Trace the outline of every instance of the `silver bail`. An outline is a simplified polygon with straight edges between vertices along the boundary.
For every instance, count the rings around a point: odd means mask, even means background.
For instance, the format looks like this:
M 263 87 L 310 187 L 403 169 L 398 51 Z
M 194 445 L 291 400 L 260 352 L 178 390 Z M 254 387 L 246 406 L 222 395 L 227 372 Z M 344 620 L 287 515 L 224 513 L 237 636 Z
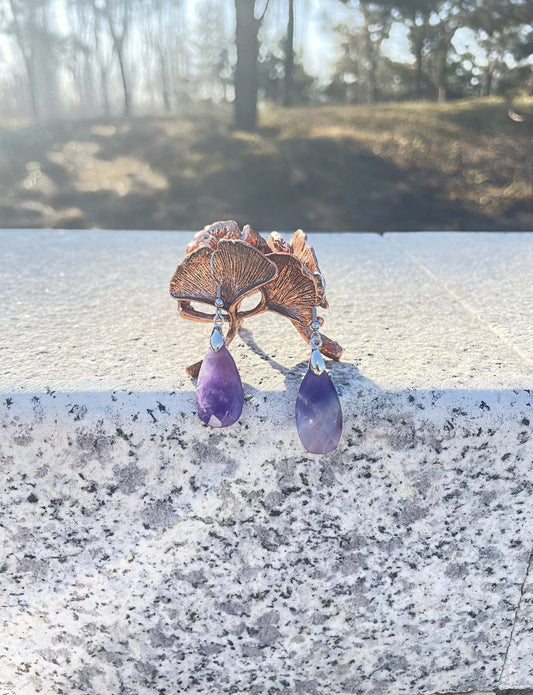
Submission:
M 321 375 L 325 370 L 325 364 L 320 349 L 322 342 L 319 329 L 320 329 L 320 323 L 318 320 L 317 311 L 317 307 L 315 306 L 312 311 L 312 321 L 310 325 L 312 332 L 310 340 L 310 345 L 312 350 L 309 363 L 309 368 L 317 375 Z
M 309 363 L 310 369 L 317 375 L 322 374 L 325 370 L 325 365 L 323 357 L 319 349 L 316 348 L 312 350 Z
M 221 285 L 215 278 L 213 266 L 213 260 L 215 252 L 212 253 L 211 260 L 211 270 L 213 277 L 217 283 L 217 295 L 215 301 L 215 313 L 213 319 L 213 329 L 210 338 L 210 346 L 213 351 L 218 352 L 225 344 L 225 339 L 222 331 L 222 327 L 225 322 L 222 312 L 222 308 L 224 304 L 221 295 Z
M 224 337 L 220 328 L 215 326 L 211 334 L 210 339 L 210 346 L 213 351 L 217 352 L 225 345 L 225 341 Z

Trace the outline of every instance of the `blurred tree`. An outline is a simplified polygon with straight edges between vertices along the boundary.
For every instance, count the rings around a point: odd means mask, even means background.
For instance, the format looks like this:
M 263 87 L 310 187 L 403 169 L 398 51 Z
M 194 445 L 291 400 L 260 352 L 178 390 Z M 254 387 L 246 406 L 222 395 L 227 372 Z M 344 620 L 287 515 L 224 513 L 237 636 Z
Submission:
M 94 44 L 94 39 L 98 37 L 98 33 L 94 34 L 92 1 L 83 0 L 68 0 L 65 7 L 65 15 L 68 22 L 68 34 L 64 37 L 65 48 L 63 52 L 63 65 L 71 80 L 71 89 L 66 89 L 65 101 L 69 103 L 68 96 L 74 97 L 74 93 L 78 94 L 76 106 L 86 114 L 89 110 L 94 113 L 95 107 L 98 100 L 98 83 L 97 67 Z
M 187 0 L 163 0 L 164 6 L 160 28 L 160 50 L 164 57 L 165 72 L 168 91 L 169 89 L 168 100 L 178 105 L 191 100 L 194 89 L 194 83 L 191 41 L 191 30 L 187 13 Z
M 377 99 L 379 94 L 378 81 L 378 72 L 382 56 L 381 47 L 384 40 L 388 38 L 393 19 L 392 12 L 393 8 L 388 0 L 359 0 L 355 4 L 350 0 L 340 0 L 344 4 L 358 7 L 362 16 L 363 22 L 361 27 L 357 27 L 352 24 L 342 24 L 337 29 L 343 38 L 341 45 L 343 54 L 337 67 L 344 70 L 347 80 L 352 74 L 354 83 L 360 83 L 366 91 L 366 101 L 373 104 Z
M 479 96 L 482 90 L 482 78 L 483 70 L 478 64 L 477 56 L 467 50 L 459 54 L 452 49 L 448 60 L 446 81 L 448 93 L 448 97 L 453 99 L 466 97 Z
M 446 100 L 447 90 L 448 63 L 452 50 L 452 41 L 458 29 L 467 24 L 474 0 L 393 0 L 395 7 L 395 16 L 400 16 L 409 30 L 409 39 L 416 66 L 416 97 L 423 97 L 423 84 L 424 76 L 423 63 L 425 58 L 427 64 L 426 74 L 431 74 L 437 101 L 441 102 Z
M 176 90 L 173 83 L 175 77 L 179 82 L 183 82 L 183 75 L 174 75 L 174 62 L 178 60 L 178 54 L 185 50 L 185 45 L 186 0 L 143 0 L 136 9 L 134 16 L 138 28 L 141 28 L 144 47 L 147 55 L 146 60 L 146 68 L 144 72 L 145 88 L 152 96 L 152 100 L 158 105 L 162 105 L 165 111 L 171 111 Z
M 494 80 L 501 81 L 505 74 L 510 72 L 507 58 L 511 56 L 518 62 L 528 58 L 533 49 L 533 3 L 529 2 L 506 0 L 478 0 L 475 5 L 469 17 L 469 25 L 476 33 L 477 42 L 484 55 L 485 70 L 484 89 L 484 95 L 490 95 L 494 90 Z M 531 45 L 527 46 L 529 38 Z
M 106 52 L 102 38 L 102 29 L 101 31 L 102 18 L 97 6 L 96 0 L 88 0 L 92 11 L 91 16 L 91 22 L 94 41 L 94 53 L 98 68 L 101 96 L 104 114 L 107 118 L 111 113 L 109 93 L 109 76 L 112 65 L 112 54 Z
M 67 0 L 65 7 L 65 15 L 68 22 L 67 48 L 64 64 L 71 76 L 73 89 L 79 93 L 78 104 L 85 114 L 95 109 L 98 100 L 105 116 L 109 116 L 111 112 L 109 92 L 110 88 L 109 83 L 113 60 L 113 54 L 112 45 L 106 40 L 106 33 L 103 27 L 105 19 L 97 0 Z
M 55 50 L 59 40 L 58 35 L 50 29 L 49 15 L 50 7 L 50 0 L 2 0 L 0 16 L 5 34 L 13 36 L 24 62 L 33 117 L 37 120 L 43 112 L 47 115 L 55 115 L 58 102 L 57 95 L 57 64 Z
M 533 2 L 530 0 L 524 0 L 524 2 L 518 2 L 513 3 L 513 15 L 519 30 L 517 33 L 517 40 L 512 50 L 512 53 L 516 61 L 525 61 L 531 58 L 533 54 Z
M 171 108 L 171 93 L 167 55 L 166 46 L 166 33 L 165 10 L 167 9 L 165 0 L 154 0 L 155 25 L 152 39 L 154 50 L 157 56 L 157 60 L 160 74 L 160 85 L 164 109 L 169 112 Z
M 424 73 L 424 58 L 429 50 L 431 33 L 430 22 L 430 17 L 435 4 L 434 0 L 396 0 L 393 10 L 395 19 L 401 21 L 408 30 L 408 35 L 411 51 L 415 59 L 415 97 L 419 99 L 427 93 L 427 78 Z
M 228 88 L 232 80 L 232 67 L 230 62 L 231 40 L 228 36 L 224 4 L 214 0 L 203 0 L 197 7 L 197 14 L 194 34 L 195 66 L 196 82 L 201 98 L 210 98 L 216 101 L 227 100 L 228 96 Z
M 258 30 L 265 12 L 268 5 L 268 0 L 263 11 L 263 15 L 258 19 L 255 14 L 256 8 L 256 0 L 235 0 L 236 22 L 236 29 L 235 40 L 237 52 L 237 59 L 234 76 L 235 98 L 234 104 L 235 112 L 235 126 L 241 130 L 254 131 L 257 125 L 258 60 Z
M 284 37 L 278 45 L 265 50 L 265 46 L 261 47 L 260 53 L 258 77 L 259 90 L 262 97 L 270 101 L 285 104 L 286 87 L 285 78 L 285 54 L 286 42 Z M 294 54 L 293 69 L 290 104 L 297 104 L 309 103 L 315 98 L 318 92 L 315 78 L 306 72 L 300 55 Z
M 286 37 L 285 41 L 284 74 L 284 86 L 283 103 L 286 107 L 290 105 L 293 97 L 293 82 L 294 60 L 294 0 L 288 0 L 288 16 Z
M 107 115 L 121 107 L 128 115 L 134 102 L 149 108 L 170 110 L 179 103 L 195 99 L 232 100 L 235 86 L 235 125 L 252 131 L 257 125 L 257 96 L 286 104 L 308 102 L 314 98 L 328 98 L 362 102 L 391 99 L 509 94 L 532 89 L 533 0 L 332 0 L 322 5 L 331 23 L 333 3 L 344 6 L 346 19 L 337 29 L 339 56 L 329 83 L 319 96 L 317 80 L 305 72 L 303 57 L 309 58 L 310 42 L 303 42 L 307 0 L 266 0 L 45 0 L 0 0 L 0 30 L 6 37 L 0 46 L 6 67 L 0 77 L 3 111 L 39 117 L 67 111 L 91 116 L 100 108 Z M 406 31 L 413 63 L 395 63 L 387 58 L 383 46 L 394 22 L 401 22 Z M 456 30 L 467 27 L 474 33 L 467 51 L 457 54 Z M 236 18 L 235 42 L 229 24 Z M 265 22 L 259 15 L 269 7 Z M 323 82 L 328 77 L 319 66 Z
M 64 48 L 62 61 L 65 72 L 70 76 L 72 84 L 71 97 L 73 100 L 76 96 L 77 106 L 85 109 L 95 103 L 94 84 L 92 72 L 92 63 L 90 50 L 85 42 L 81 38 L 79 34 L 72 34 L 63 41 Z
M 446 101 L 448 65 L 452 51 L 454 36 L 459 28 L 467 25 L 477 0 L 391 0 L 394 5 L 393 15 L 396 19 L 400 19 L 407 28 L 411 51 L 415 59 L 416 78 L 415 87 L 415 96 L 419 98 L 427 94 L 428 82 L 427 78 L 431 73 L 435 96 L 438 101 Z M 425 70 L 423 64 L 427 63 Z
M 381 48 L 383 41 L 388 38 L 393 19 L 392 14 L 392 7 L 386 2 L 381 3 L 370 0 L 360 0 L 357 4 L 361 12 L 362 24 L 352 21 L 338 25 L 336 30 L 340 36 L 341 56 L 335 66 L 334 81 L 343 82 L 348 85 L 346 92 L 348 101 L 364 101 L 370 103 L 375 103 L 380 95 L 380 74 L 383 63 Z M 350 0 L 340 0 L 345 4 L 352 4 Z
M 128 71 L 127 70 L 125 55 L 126 47 L 126 42 L 130 29 L 132 19 L 134 0 L 103 0 L 103 3 L 97 7 L 102 13 L 106 20 L 119 66 L 124 98 L 124 105 L 123 110 L 125 115 L 131 115 L 131 96 Z

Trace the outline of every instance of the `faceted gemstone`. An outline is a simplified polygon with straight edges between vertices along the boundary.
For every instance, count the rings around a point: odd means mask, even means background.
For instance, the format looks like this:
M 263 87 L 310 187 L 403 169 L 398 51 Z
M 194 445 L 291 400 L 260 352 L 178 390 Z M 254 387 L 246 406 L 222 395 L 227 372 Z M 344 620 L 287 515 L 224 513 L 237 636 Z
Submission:
M 238 370 L 232 357 L 225 345 L 217 351 L 210 349 L 203 361 L 199 372 L 197 386 L 197 395 L 198 413 L 204 422 L 213 427 L 226 427 L 237 421 L 241 414 L 244 400 L 243 388 Z
M 337 392 L 327 372 L 323 371 L 319 376 L 309 368 L 302 382 L 296 402 L 295 413 L 297 430 L 301 441 L 306 450 L 315 454 L 325 454 L 335 449 L 340 439 L 342 432 L 342 411 Z

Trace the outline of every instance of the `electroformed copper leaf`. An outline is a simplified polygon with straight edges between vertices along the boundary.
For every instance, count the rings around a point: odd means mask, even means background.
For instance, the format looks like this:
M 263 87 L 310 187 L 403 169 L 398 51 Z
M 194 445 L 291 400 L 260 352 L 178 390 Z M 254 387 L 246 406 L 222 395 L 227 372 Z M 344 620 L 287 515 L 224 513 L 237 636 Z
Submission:
M 272 252 L 277 253 L 291 253 L 291 248 L 289 243 L 282 235 L 277 232 L 273 231 L 269 236 L 268 241 L 268 246 Z
M 300 257 L 306 245 L 307 240 L 307 236 L 303 230 L 299 229 L 294 232 L 294 233 L 289 243 L 292 252 L 295 256 Z
M 170 293 L 173 298 L 204 302 L 214 304 L 217 286 L 211 272 L 211 257 L 214 250 L 208 246 L 201 246 L 187 256 L 177 268 L 170 281 Z
M 193 238 L 189 243 L 186 248 L 186 254 L 188 255 L 195 251 L 202 246 L 208 246 L 215 250 L 217 246 L 217 239 L 213 236 L 206 230 L 201 231 L 196 233 Z
M 311 272 L 317 274 L 317 286 L 322 298 L 319 305 L 327 309 L 328 305 L 325 295 L 325 289 L 321 272 L 318 263 L 315 251 L 313 247 L 307 243 L 307 236 L 303 230 L 299 229 L 293 235 L 290 241 L 290 248 L 294 256 L 300 259 L 303 265 Z
M 237 223 L 233 220 L 219 221 L 205 226 L 204 229 L 196 233 L 186 249 L 187 254 L 191 253 L 201 246 L 209 246 L 213 249 L 217 248 L 219 239 L 223 238 L 234 239 L 242 239 L 242 233 Z
M 190 303 L 195 301 L 214 305 L 217 294 L 217 277 L 221 284 L 221 296 L 230 328 L 226 336 L 227 344 L 232 340 L 245 318 L 270 309 L 290 319 L 307 343 L 310 338 L 313 306 L 327 307 L 324 286 L 313 247 L 307 244 L 307 235 L 301 230 L 297 230 L 289 243 L 274 231 L 267 242 L 247 224 L 241 231 L 235 221 L 227 220 L 208 225 L 194 236 L 187 248 L 187 256 L 177 268 L 171 280 L 170 294 L 177 299 L 181 317 L 196 321 L 211 321 L 214 314 L 202 312 Z M 322 333 L 321 353 L 338 360 L 342 354 L 342 347 Z M 259 289 L 262 295 L 261 301 L 252 310 L 240 312 L 240 300 Z M 190 375 L 197 376 L 201 361 L 187 368 Z
M 309 325 L 312 320 L 312 310 L 321 300 L 316 277 L 305 268 L 300 261 L 291 254 L 285 253 L 272 253 L 266 257 L 272 260 L 278 268 L 278 275 L 263 289 L 267 296 L 268 309 L 281 314 L 305 326 Z
M 246 224 L 243 228 L 241 236 L 242 240 L 253 246 L 263 253 L 266 254 L 270 253 L 271 249 L 269 248 L 268 244 L 262 236 L 253 230 L 253 229 L 250 225 Z
M 222 288 L 222 298 L 226 308 L 272 280 L 277 275 L 277 267 L 269 258 L 252 246 L 245 242 L 238 240 L 221 239 L 213 256 L 213 270 L 216 278 L 220 281 Z
M 206 226 L 204 230 L 218 239 L 241 239 L 242 235 L 241 231 L 236 221 L 232 220 L 228 220 L 224 221 L 219 221 Z

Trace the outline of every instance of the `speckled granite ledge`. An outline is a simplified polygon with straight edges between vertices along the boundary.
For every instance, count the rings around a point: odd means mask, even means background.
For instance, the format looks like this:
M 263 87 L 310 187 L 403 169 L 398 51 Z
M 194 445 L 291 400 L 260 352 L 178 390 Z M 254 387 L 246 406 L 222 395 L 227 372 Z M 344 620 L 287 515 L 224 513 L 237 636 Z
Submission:
M 308 351 L 288 322 L 276 317 L 253 318 L 232 348 L 248 396 L 240 423 L 224 431 L 208 430 L 194 415 L 194 390 L 183 367 L 206 352 L 209 327 L 180 321 L 167 294 L 169 278 L 190 234 L 144 232 L 0 232 L 1 317 L 0 370 L 0 544 L 0 695 L 138 695 L 196 693 L 413 695 L 531 688 L 533 684 L 533 573 L 528 574 L 533 546 L 533 452 L 531 399 L 533 352 L 533 234 L 313 235 L 327 280 L 330 304 L 325 329 L 346 347 L 345 361 L 330 366 L 345 412 L 345 432 L 338 451 L 323 458 L 304 454 L 294 431 L 293 406 Z

